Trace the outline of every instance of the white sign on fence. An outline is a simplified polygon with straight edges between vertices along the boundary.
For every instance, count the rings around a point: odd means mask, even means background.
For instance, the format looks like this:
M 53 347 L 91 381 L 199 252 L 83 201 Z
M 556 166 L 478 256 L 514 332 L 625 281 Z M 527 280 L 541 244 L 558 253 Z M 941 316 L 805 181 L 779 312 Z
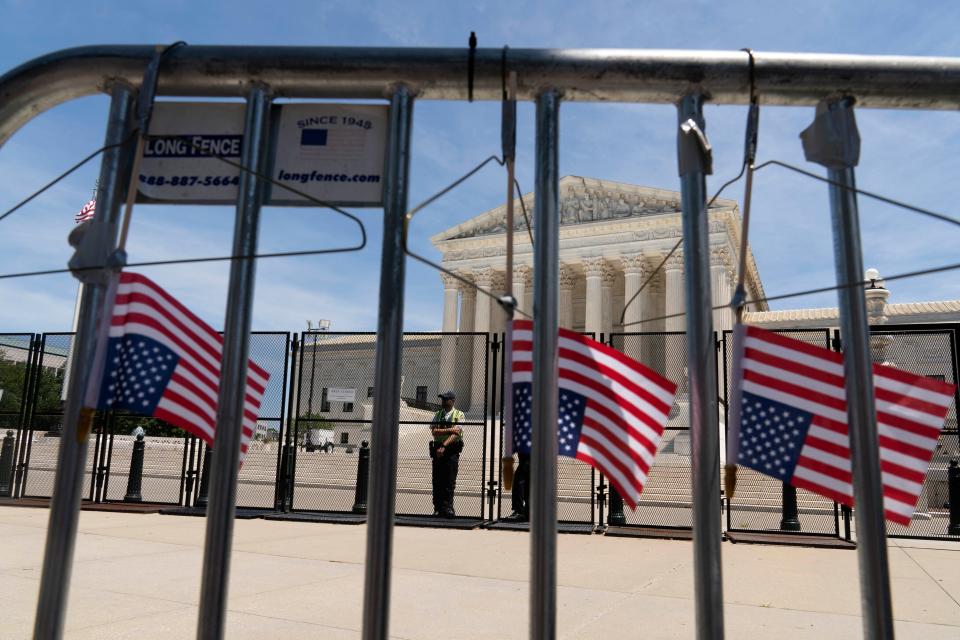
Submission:
M 327 203 L 357 206 L 381 206 L 383 199 L 383 179 L 388 107 L 381 105 L 299 103 L 275 105 L 271 112 L 271 176 L 274 180 Z M 141 201 L 210 204 L 232 204 L 236 201 L 241 170 L 229 163 L 241 163 L 245 105 L 233 103 L 158 102 L 155 108 L 138 178 Z M 276 185 L 269 185 L 266 190 L 268 204 L 309 205 L 310 199 Z
M 237 198 L 240 170 L 214 156 L 219 156 L 239 164 L 241 157 L 245 105 L 233 103 L 158 102 L 155 106 L 150 126 L 150 136 L 173 136 L 152 138 L 146 143 L 138 177 L 140 194 L 151 200 L 208 203 L 233 203 Z
M 276 151 L 272 178 L 282 183 L 329 203 L 380 205 L 383 198 L 383 179 L 388 107 L 379 105 L 319 104 L 286 104 L 282 106 L 275 141 Z M 278 186 L 272 186 L 272 203 L 304 203 L 305 199 Z
M 356 396 L 356 389 L 338 388 L 330 388 L 327 392 L 327 402 L 355 402 Z

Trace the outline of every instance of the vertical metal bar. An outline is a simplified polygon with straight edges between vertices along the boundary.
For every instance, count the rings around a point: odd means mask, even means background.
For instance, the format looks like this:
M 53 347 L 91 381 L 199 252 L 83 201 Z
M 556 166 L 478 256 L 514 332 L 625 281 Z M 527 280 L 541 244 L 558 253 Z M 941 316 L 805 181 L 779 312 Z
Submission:
M 81 410 L 85 387 L 95 354 L 97 318 L 102 310 L 106 288 L 105 282 L 83 287 L 80 309 L 78 330 L 73 342 L 71 371 L 46 541 L 34 631 L 34 638 L 47 640 L 62 637 L 79 517 L 79 509 L 89 432 L 81 426 Z M 98 204 L 93 224 L 117 224 L 125 188 L 128 184 L 132 145 L 122 145 L 104 151 L 100 174 Z M 128 139 L 134 117 L 134 91 L 128 86 L 118 83 L 111 88 L 111 103 L 105 141 L 105 145 L 119 145 Z M 110 240 L 112 250 L 116 238 Z
M 482 478 L 480 491 L 481 495 L 480 519 L 484 518 L 484 493 L 486 493 L 492 520 L 492 514 L 496 483 L 493 474 L 493 458 L 495 454 L 493 448 L 494 442 L 490 441 L 490 478 L 489 483 L 486 482 L 487 474 L 486 466 L 487 454 L 487 439 L 483 436 L 482 441 L 481 464 L 481 472 Z M 497 406 L 497 379 L 498 353 L 500 345 L 497 334 L 494 334 L 492 344 L 490 348 L 493 354 L 489 377 L 491 390 L 490 413 L 490 420 L 484 420 L 484 428 L 490 428 L 491 435 L 495 430 L 498 415 Z
M 706 201 L 705 167 L 703 162 L 693 162 L 686 166 L 682 159 L 684 146 L 697 143 L 681 130 L 678 135 L 678 146 L 681 151 L 681 176 L 682 220 L 684 242 L 689 398 L 692 451 L 694 582 L 697 638 L 717 640 L 724 636 L 721 566 L 721 537 L 719 439 L 715 344 L 712 324 L 708 220 Z M 691 94 L 683 97 L 678 109 L 680 124 L 692 119 L 703 130 L 703 95 Z
M 500 361 L 499 382 L 499 388 L 501 397 L 500 412 L 501 417 L 498 430 L 496 416 L 496 407 L 494 411 L 494 418 L 491 422 L 490 439 L 489 480 L 489 512 L 488 516 L 490 521 L 494 520 L 495 501 L 497 504 L 497 514 L 499 518 L 499 510 L 498 487 L 500 483 L 500 478 L 496 472 L 496 462 L 500 461 L 501 467 L 505 463 L 503 457 L 504 447 L 503 443 L 504 431 L 504 417 L 503 406 L 505 402 L 505 378 L 506 356 Z M 496 362 L 493 371 L 494 386 L 496 389 L 498 376 Z M 497 440 L 501 441 L 498 449 Z M 507 332 L 511 331 L 508 326 Z
M 384 199 L 384 229 L 379 300 L 374 403 L 372 420 L 370 473 L 362 637 L 366 640 L 387 640 L 389 631 L 389 621 L 393 527 L 398 449 L 398 422 L 399 418 L 405 271 L 405 258 L 403 250 L 403 222 L 408 202 L 412 115 L 414 98 L 410 88 L 399 84 L 392 91 L 389 117 L 390 125 Z
M 534 231 L 535 235 L 534 268 L 538 281 L 534 291 L 534 316 L 532 401 L 533 423 L 530 481 L 531 561 L 530 604 L 530 639 L 547 640 L 556 637 L 556 563 L 557 509 L 556 500 L 558 392 L 558 328 L 559 232 L 559 116 L 560 96 L 556 90 L 549 89 L 538 95 L 536 103 L 536 146 Z
M 198 639 L 219 639 L 224 637 L 241 434 L 243 420 L 256 263 L 252 258 L 231 261 L 223 345 L 215 436 L 211 468 L 197 634 Z M 248 93 L 241 165 L 261 173 L 265 170 L 269 138 L 270 95 L 267 86 L 256 84 Z M 256 253 L 260 212 L 266 184 L 250 172 L 241 172 L 236 215 L 233 254 L 249 256 Z
M 861 614 L 865 638 L 873 640 L 894 638 L 878 439 L 868 321 L 864 294 L 862 288 L 846 286 L 839 290 L 840 329 L 843 341 L 847 407 L 857 515 L 857 545 L 861 598 Z M 834 238 L 837 283 L 860 282 L 864 273 L 860 240 L 860 230 L 853 167 L 841 169 L 828 169 L 828 178 L 837 184 L 829 185 Z
M 280 510 L 281 500 L 286 498 L 282 488 L 283 478 L 282 473 L 283 469 L 282 462 L 284 447 L 286 428 L 285 422 L 286 412 L 285 394 L 287 390 L 288 377 L 288 369 L 290 369 L 290 357 L 292 346 L 290 332 L 285 332 L 284 337 L 284 351 L 283 378 L 280 393 L 278 435 L 277 443 L 278 449 L 275 470 L 274 497 L 274 510 Z M 289 375 L 293 374 L 291 369 Z

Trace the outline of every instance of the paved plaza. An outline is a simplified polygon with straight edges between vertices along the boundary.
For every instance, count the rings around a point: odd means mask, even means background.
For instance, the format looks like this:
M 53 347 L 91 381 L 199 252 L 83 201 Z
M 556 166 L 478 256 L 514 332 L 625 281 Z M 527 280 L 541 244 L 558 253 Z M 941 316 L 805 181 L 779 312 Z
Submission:
M 194 638 L 204 531 L 202 518 L 84 511 L 81 516 L 66 638 Z M 236 521 L 228 632 L 229 638 L 358 638 L 361 622 L 365 527 L 257 520 Z M 479 530 L 470 531 L 397 527 L 391 629 L 395 638 L 526 638 L 529 538 L 525 533 Z M 692 557 L 690 542 L 603 537 L 598 535 L 560 535 L 559 540 L 559 636 L 565 638 L 693 638 Z M 727 638 L 852 638 L 861 636 L 855 555 L 853 551 L 723 543 Z M 890 557 L 898 637 L 930 640 L 960 638 L 960 543 L 891 540 Z M 0 638 L 29 638 L 36 601 L 48 510 L 0 506 L 0 597 L 4 603 L 0 624 Z

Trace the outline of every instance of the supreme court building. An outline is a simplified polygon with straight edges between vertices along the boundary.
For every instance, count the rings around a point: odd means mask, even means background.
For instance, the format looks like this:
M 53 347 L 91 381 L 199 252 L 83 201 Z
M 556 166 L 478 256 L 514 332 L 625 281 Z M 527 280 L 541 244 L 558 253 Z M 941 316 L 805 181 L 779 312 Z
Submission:
M 560 247 L 559 318 L 561 327 L 596 335 L 629 332 L 684 332 L 684 317 L 658 318 L 684 313 L 684 261 L 682 244 L 624 314 L 624 302 L 632 298 L 682 236 L 679 192 L 568 175 L 560 180 Z M 537 278 L 532 268 L 533 252 L 523 216 L 517 202 L 515 221 L 515 253 L 513 274 L 505 274 L 505 205 L 494 208 L 432 237 L 433 245 L 441 252 L 443 265 L 483 288 L 501 293 L 505 277 L 510 277 L 519 308 L 531 314 Z M 713 306 L 728 304 L 734 290 L 742 221 L 735 201 L 719 199 L 709 209 L 709 233 Z M 443 275 L 444 301 L 442 328 L 443 332 L 503 332 L 505 317 L 496 302 L 451 277 Z M 748 298 L 763 298 L 763 287 L 752 255 L 748 255 L 746 283 Z M 683 379 L 684 358 L 669 357 L 663 372 L 673 380 Z M 719 331 L 732 328 L 731 310 L 714 311 L 714 328 Z M 664 357 L 664 353 L 642 353 L 642 345 L 625 340 L 623 350 L 636 358 Z M 467 395 L 473 406 L 481 396 L 482 378 L 474 379 Z M 523 196 L 525 208 L 533 212 L 534 193 Z M 765 305 L 748 307 L 748 311 L 764 311 Z M 443 372 L 454 368 L 440 364 Z

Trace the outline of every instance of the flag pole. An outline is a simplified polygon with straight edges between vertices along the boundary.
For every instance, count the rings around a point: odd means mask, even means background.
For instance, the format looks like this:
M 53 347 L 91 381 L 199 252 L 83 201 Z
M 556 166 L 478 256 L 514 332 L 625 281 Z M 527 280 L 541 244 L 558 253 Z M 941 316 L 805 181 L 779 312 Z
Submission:
M 863 290 L 858 287 L 843 286 L 838 290 L 841 335 L 843 342 L 847 412 L 857 516 L 857 548 L 860 580 L 861 610 L 864 637 L 873 640 L 886 640 L 894 637 L 882 485 L 868 318 Z M 860 141 L 853 110 L 854 98 L 844 97 L 820 102 L 817 106 L 815 120 L 801 135 L 806 160 L 825 166 L 828 170 L 830 200 L 834 241 L 835 265 L 838 284 L 856 283 L 862 279 L 864 274 L 854 168 L 859 162 Z
M 96 353 L 97 318 L 103 309 L 110 269 L 76 271 L 77 278 L 86 283 L 81 296 L 76 335 L 73 341 L 71 371 L 46 539 L 33 638 L 51 640 L 62 638 L 79 517 L 82 483 L 93 411 L 82 409 L 88 376 Z M 128 137 L 134 121 L 133 89 L 124 83 L 117 82 L 110 88 L 111 103 L 100 176 L 99 194 L 92 224 L 86 228 L 71 264 L 81 257 L 85 265 L 107 264 L 114 257 L 116 233 L 124 184 L 129 175 L 131 148 L 123 143 Z
M 724 636 L 724 621 L 721 567 L 721 542 L 719 430 L 715 336 L 713 331 L 710 275 L 708 214 L 706 204 L 706 175 L 711 173 L 711 149 L 704 132 L 703 94 L 687 94 L 678 105 L 678 159 L 681 188 L 683 237 L 687 248 L 684 252 L 686 280 L 687 337 L 690 407 L 690 426 L 693 440 L 692 463 L 694 584 L 697 638 L 704 640 L 721 640 Z

